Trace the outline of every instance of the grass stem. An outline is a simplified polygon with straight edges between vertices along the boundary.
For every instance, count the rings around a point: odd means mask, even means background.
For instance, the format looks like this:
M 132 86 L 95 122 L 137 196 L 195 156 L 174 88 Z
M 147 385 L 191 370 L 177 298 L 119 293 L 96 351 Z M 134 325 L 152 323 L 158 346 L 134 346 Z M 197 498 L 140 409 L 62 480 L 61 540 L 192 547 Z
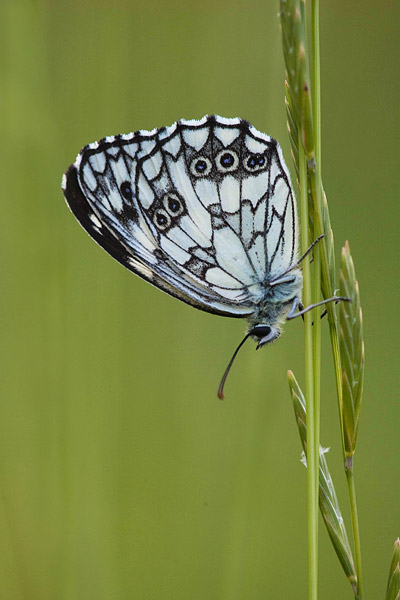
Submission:
M 361 550 L 358 515 L 354 477 L 353 463 L 353 459 L 351 456 L 346 462 L 346 469 L 345 469 L 348 487 L 350 503 L 354 548 L 356 566 L 357 578 L 357 595 L 355 596 L 356 600 L 362 600 L 363 596 L 363 580 L 362 573 Z
M 322 214 L 322 204 L 321 200 L 322 192 L 321 169 L 321 113 L 320 70 L 319 29 L 319 5 L 318 0 L 312 0 L 312 63 L 313 69 L 312 73 L 313 115 L 313 137 L 316 167 L 316 193 L 314 197 L 314 214 Z M 314 423 L 315 431 L 314 436 L 317 451 L 315 455 L 315 475 L 317 479 L 316 485 L 318 485 L 319 469 L 320 422 L 321 361 L 321 307 L 315 307 L 313 318 L 313 355 L 314 359 L 313 370 L 314 403 L 315 407 Z M 316 248 L 314 252 L 314 268 L 313 303 L 317 304 L 321 298 L 321 248 Z M 320 219 L 313 218 L 315 240 L 322 232 L 322 225 Z
M 305 386 L 307 425 L 307 468 L 308 510 L 308 528 L 309 600 L 317 600 L 318 596 L 318 471 L 319 452 L 315 434 L 316 430 L 314 395 L 314 364 L 312 314 L 309 312 L 304 315 L 305 328 L 305 371 L 306 375 Z M 308 224 L 308 196 L 307 173 L 307 162 L 301 138 L 299 141 L 299 173 L 300 195 L 302 252 L 306 251 L 309 245 Z M 312 301 L 310 261 L 305 260 L 303 264 L 303 301 L 307 307 Z

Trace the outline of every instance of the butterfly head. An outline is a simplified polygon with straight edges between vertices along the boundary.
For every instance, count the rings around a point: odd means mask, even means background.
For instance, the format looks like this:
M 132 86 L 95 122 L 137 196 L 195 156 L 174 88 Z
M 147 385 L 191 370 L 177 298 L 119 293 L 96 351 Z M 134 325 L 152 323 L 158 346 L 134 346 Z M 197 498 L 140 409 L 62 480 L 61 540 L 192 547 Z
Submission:
M 276 340 L 280 336 L 281 332 L 280 328 L 276 324 L 273 326 L 261 323 L 256 324 L 251 326 L 246 335 L 236 349 L 225 371 L 220 383 L 218 391 L 218 398 L 223 399 L 224 395 L 223 391 L 225 382 L 234 360 L 238 352 L 247 339 L 251 337 L 257 342 L 257 349 Z

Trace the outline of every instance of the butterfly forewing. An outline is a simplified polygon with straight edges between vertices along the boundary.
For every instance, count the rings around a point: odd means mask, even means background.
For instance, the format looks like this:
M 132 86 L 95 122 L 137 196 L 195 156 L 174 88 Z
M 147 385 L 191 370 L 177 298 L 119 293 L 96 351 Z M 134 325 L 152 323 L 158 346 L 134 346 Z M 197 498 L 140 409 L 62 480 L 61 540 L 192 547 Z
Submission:
M 157 130 L 107 138 L 84 148 L 66 174 L 63 186 L 67 202 L 81 224 L 94 239 L 123 265 L 162 290 L 208 312 L 238 317 L 250 315 L 262 298 L 269 281 L 291 268 L 297 252 L 295 203 L 291 189 L 289 176 L 276 141 L 257 131 L 245 121 L 212 116 L 196 121 L 180 121 L 167 128 Z

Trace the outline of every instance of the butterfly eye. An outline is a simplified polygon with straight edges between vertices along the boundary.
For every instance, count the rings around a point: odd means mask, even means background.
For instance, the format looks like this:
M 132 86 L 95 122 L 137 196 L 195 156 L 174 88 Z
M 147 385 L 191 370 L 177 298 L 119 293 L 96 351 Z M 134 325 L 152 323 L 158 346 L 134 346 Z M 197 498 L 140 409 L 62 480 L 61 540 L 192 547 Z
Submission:
M 219 171 L 224 172 L 229 172 L 233 171 L 237 169 L 239 163 L 239 159 L 236 153 L 230 150 L 223 150 L 217 154 L 216 160 L 216 164 Z
M 124 198 L 128 200 L 131 200 L 132 198 L 132 191 L 131 184 L 127 181 L 125 181 L 121 184 L 120 189 L 121 193 Z
M 249 331 L 249 335 L 253 336 L 258 339 L 257 349 L 276 340 L 280 335 L 280 329 L 277 327 L 274 328 L 264 324 L 257 324 Z
M 269 335 L 271 332 L 271 327 L 262 324 L 258 324 L 253 327 L 251 331 L 251 334 L 259 338 L 262 338 Z
M 183 202 L 176 193 L 169 193 L 164 196 L 163 203 L 165 208 L 170 215 L 174 217 L 180 216 L 183 212 L 184 209 Z
M 199 157 L 194 159 L 191 163 L 190 168 L 191 174 L 196 177 L 200 177 L 207 176 L 210 172 L 212 167 L 211 163 L 209 159 L 205 157 Z
M 266 159 L 264 155 L 262 154 L 251 154 L 244 160 L 244 165 L 246 169 L 247 170 L 251 172 L 255 172 L 260 170 L 264 168 L 266 164 Z
M 162 231 L 166 230 L 171 224 L 171 218 L 169 214 L 164 210 L 163 209 L 159 209 L 155 211 L 154 215 L 153 220 L 158 229 Z

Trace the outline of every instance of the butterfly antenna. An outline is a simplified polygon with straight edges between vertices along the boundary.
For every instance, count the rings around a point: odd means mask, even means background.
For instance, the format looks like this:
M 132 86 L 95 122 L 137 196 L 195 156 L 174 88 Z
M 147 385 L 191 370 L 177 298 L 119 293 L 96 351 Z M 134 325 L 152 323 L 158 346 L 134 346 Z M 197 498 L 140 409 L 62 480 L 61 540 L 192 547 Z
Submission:
M 240 343 L 236 349 L 224 373 L 219 386 L 218 391 L 218 398 L 222 400 L 223 398 L 224 400 L 224 386 L 228 375 L 232 365 L 240 349 L 246 341 L 252 334 L 253 333 L 249 332 Z

